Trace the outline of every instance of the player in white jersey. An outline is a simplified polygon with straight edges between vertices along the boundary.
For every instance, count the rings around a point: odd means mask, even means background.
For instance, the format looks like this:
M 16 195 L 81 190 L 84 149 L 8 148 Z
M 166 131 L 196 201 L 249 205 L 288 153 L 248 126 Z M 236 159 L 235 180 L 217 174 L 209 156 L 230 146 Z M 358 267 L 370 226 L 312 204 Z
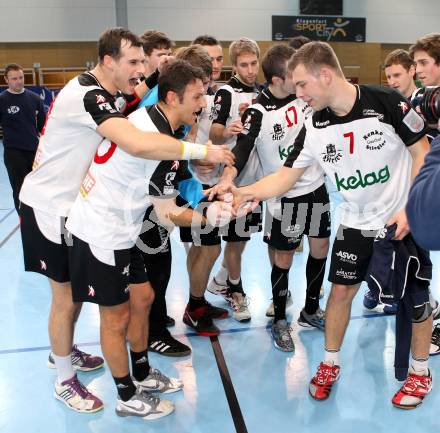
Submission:
M 400 240 L 410 233 L 404 208 L 410 184 L 422 165 L 428 149 L 424 123 L 405 98 L 391 89 L 363 85 L 355 86 L 346 81 L 334 51 L 327 43 L 313 41 L 299 49 L 289 62 L 288 68 L 293 74 L 296 86 L 296 94 L 314 109 L 314 115 L 307 120 L 283 168 L 252 185 L 235 190 L 237 204 L 244 200 L 263 200 L 285 193 L 294 185 L 309 166 L 317 161 L 345 200 L 340 228 L 333 246 L 329 278 L 333 284 L 326 308 L 325 339 L 325 356 L 310 384 L 309 391 L 314 399 L 323 400 L 328 397 L 332 386 L 339 377 L 339 352 L 350 317 L 351 303 L 365 275 L 370 258 L 375 235 L 385 225 L 397 224 L 395 240 Z M 428 364 L 429 344 L 432 322 L 428 290 L 423 303 L 412 307 L 412 360 L 406 381 L 391 401 L 395 406 L 407 409 L 417 407 L 431 390 L 432 379 Z
M 210 135 L 213 143 L 227 143 L 232 150 L 236 143 L 237 136 L 243 129 L 241 116 L 246 108 L 254 102 L 259 93 L 256 82 L 258 76 L 260 51 L 255 41 L 247 38 L 241 38 L 231 43 L 229 50 L 229 54 L 234 74 L 227 84 L 219 89 L 214 98 L 214 112 Z M 251 316 L 242 295 L 241 266 L 241 257 L 246 244 L 253 232 L 260 231 L 262 223 L 261 208 L 243 218 L 232 221 L 227 231 L 223 233 L 223 238 L 226 242 L 222 266 L 208 286 L 209 291 L 219 294 L 225 294 L 228 286 L 234 286 L 233 291 L 239 294 L 239 304 L 245 307 L 241 314 L 235 316 L 237 320 L 250 320 Z M 240 186 L 257 180 L 260 167 L 258 158 L 250 158 L 237 181 Z M 221 241 L 220 236 L 212 237 L 201 241 L 202 245 L 220 245 Z M 213 185 L 219 180 L 214 173 L 206 184 Z
M 286 320 L 286 305 L 288 289 L 288 277 L 295 250 L 299 245 L 304 234 L 308 236 L 310 251 L 306 268 L 307 285 L 305 306 L 297 322 L 304 327 L 324 330 L 324 313 L 319 307 L 319 295 L 324 276 L 325 267 L 329 244 L 330 226 L 329 212 L 322 212 L 322 208 L 329 207 L 329 198 L 325 187 L 323 171 L 317 163 L 309 167 L 294 187 L 281 197 L 267 202 L 264 232 L 264 240 L 268 245 L 272 268 L 271 276 L 274 313 L 272 331 L 275 347 L 285 351 L 294 351 L 294 345 L 290 332 L 290 325 Z M 262 60 L 262 67 L 269 88 L 263 90 L 255 103 L 245 111 L 242 118 L 244 129 L 238 136 L 236 145 L 233 151 L 236 156 L 235 166 L 225 168 L 219 183 L 223 189 L 239 174 L 252 152 L 256 151 L 262 167 L 263 175 L 268 175 L 278 170 L 287 158 L 295 139 L 301 131 L 305 118 L 311 115 L 312 109 L 303 101 L 295 96 L 295 87 L 291 74 L 287 74 L 287 63 L 295 49 L 283 44 L 278 44 L 268 50 Z M 236 295 L 229 289 L 227 295 L 234 310 L 240 305 L 235 300 Z
M 206 156 L 212 160 L 222 159 L 226 152 L 217 146 L 208 147 L 192 144 L 186 144 L 161 134 L 141 131 L 132 125 L 117 108 L 116 99 L 120 91 L 133 96 L 135 87 L 144 70 L 144 55 L 141 43 L 137 36 L 125 29 L 115 28 L 103 33 L 98 44 L 99 62 L 94 69 L 71 80 L 59 94 L 50 108 L 34 162 L 34 170 L 26 177 L 20 194 L 22 223 L 21 228 L 26 270 L 40 273 L 48 277 L 52 290 L 52 306 L 49 321 L 49 333 L 53 352 L 49 361 L 58 369 L 58 378 L 55 385 L 56 396 L 72 409 L 83 412 L 92 412 L 102 408 L 102 402 L 90 393 L 78 380 L 73 370 L 71 358 L 74 325 L 82 306 L 72 302 L 66 239 L 63 235 L 64 223 L 99 144 L 106 137 L 123 149 L 139 157 L 154 159 L 170 159 Z M 113 146 L 107 154 L 99 156 L 104 161 L 115 150 Z M 137 99 L 132 96 L 127 106 L 133 106 Z
M 134 157 L 117 147 L 107 160 L 100 159 L 114 146 L 110 140 L 105 140 L 99 148 L 69 215 L 66 226 L 74 239 L 69 252 L 72 275 L 72 293 L 74 302 L 91 302 L 100 305 L 102 350 L 111 370 L 118 392 L 116 414 L 123 416 L 133 415 L 151 419 L 169 414 L 174 408 L 172 402 L 159 400 L 136 390 L 167 392 L 179 391 L 183 385 L 181 381 L 168 378 L 150 367 L 148 360 L 148 314 L 154 295 L 152 287 L 147 281 L 147 274 L 157 271 L 150 268 L 146 270 L 139 249 L 146 248 L 145 243 L 135 246 L 147 208 L 154 204 L 154 211 L 162 223 L 191 225 L 193 218 L 200 224 L 206 224 L 206 218 L 191 209 L 178 207 L 175 202 L 178 183 L 189 175 L 186 161 L 152 161 Z M 195 122 L 197 112 L 204 106 L 203 72 L 184 61 L 176 60 L 165 67 L 159 77 L 158 87 L 159 103 L 151 107 L 143 107 L 131 114 L 128 119 L 137 127 L 145 131 L 159 131 L 171 136 L 184 124 L 189 125 Z M 216 202 L 207 208 L 207 219 L 212 222 L 211 215 L 222 211 L 222 202 Z M 132 371 L 130 376 L 125 338 L 129 339 Z

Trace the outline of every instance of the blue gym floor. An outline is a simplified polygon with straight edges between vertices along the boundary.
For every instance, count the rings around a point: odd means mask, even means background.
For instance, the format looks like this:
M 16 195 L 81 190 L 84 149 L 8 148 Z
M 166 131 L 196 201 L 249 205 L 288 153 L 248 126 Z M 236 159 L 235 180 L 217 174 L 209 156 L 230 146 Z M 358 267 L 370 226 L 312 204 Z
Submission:
M 366 312 L 362 306 L 363 286 L 353 304 L 352 319 L 346 335 L 341 357 L 342 374 L 329 399 L 324 402 L 316 402 L 308 394 L 308 383 L 323 355 L 323 334 L 319 331 L 300 330 L 296 322 L 305 294 L 305 265 L 308 249 L 296 255 L 289 282 L 295 304 L 287 310 L 292 321 L 296 352 L 288 355 L 274 348 L 267 326 L 265 311 L 270 301 L 270 268 L 265 245 L 260 234 L 253 237 L 244 253 L 242 274 L 245 289 L 251 300 L 252 321 L 247 324 L 240 324 L 231 318 L 217 322 L 222 331 L 217 344 L 208 338 L 195 336 L 181 321 L 188 294 L 184 249 L 173 232 L 173 271 L 167 295 L 169 314 L 177 320 L 172 333 L 192 347 L 193 355 L 183 358 L 168 358 L 150 354 L 150 362 L 167 374 L 182 378 L 185 390 L 167 397 L 175 401 L 176 413 L 159 420 L 147 421 L 136 418 L 119 418 L 114 414 L 115 388 L 108 369 L 79 375 L 83 381 L 105 401 L 105 410 L 92 415 L 75 413 L 53 398 L 54 371 L 47 368 L 46 363 L 50 349 L 47 331 L 47 320 L 50 303 L 49 285 L 43 276 L 23 272 L 21 241 L 18 222 L 3 161 L 3 149 L 0 144 L 0 267 L 2 278 L 0 304 L 0 396 L 0 432 L 6 433 L 151 432 L 229 433 L 238 432 L 262 433 L 271 432 L 331 433 L 428 432 L 439 427 L 436 408 L 440 407 L 440 397 L 438 393 L 440 356 L 430 360 L 434 381 L 433 391 L 417 410 L 403 411 L 393 407 L 389 401 L 400 385 L 394 378 L 394 318 L 377 313 Z M 99 343 L 99 316 L 96 306 L 85 305 L 78 322 L 75 341 L 86 351 L 101 354 Z M 433 294 L 439 298 L 437 266 L 434 270 Z M 219 306 L 224 305 L 221 299 L 209 294 L 208 299 Z M 440 263 L 440 255 L 436 252 L 432 255 L 435 266 Z M 324 307 L 330 284 L 325 282 L 326 295 L 320 306 Z

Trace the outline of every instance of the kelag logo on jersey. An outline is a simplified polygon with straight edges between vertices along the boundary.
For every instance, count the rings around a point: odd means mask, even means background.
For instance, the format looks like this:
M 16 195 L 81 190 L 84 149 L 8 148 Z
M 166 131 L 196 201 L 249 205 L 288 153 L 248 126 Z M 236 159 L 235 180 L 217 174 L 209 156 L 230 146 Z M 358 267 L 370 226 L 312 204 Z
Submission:
M 289 156 L 290 153 L 293 149 L 294 145 L 290 145 L 290 146 L 286 148 L 282 148 L 281 146 L 278 147 L 279 155 L 279 156 L 282 162 L 284 160 Z
M 380 183 L 386 183 L 390 179 L 390 175 L 388 165 L 387 165 L 376 173 L 372 172 L 363 175 L 360 170 L 356 170 L 356 176 L 350 176 L 346 178 L 339 178 L 336 172 L 335 174 L 335 183 L 338 191 L 356 189 L 360 187 L 363 188 Z
M 273 125 L 273 129 L 272 138 L 274 141 L 278 141 L 282 139 L 284 137 L 285 133 L 282 127 L 282 125 L 277 123 L 278 124 Z
M 323 161 L 324 162 L 331 163 L 333 164 L 338 162 L 342 158 L 342 154 L 340 150 L 336 149 L 335 145 L 330 143 L 326 145 L 326 152 L 321 153 Z

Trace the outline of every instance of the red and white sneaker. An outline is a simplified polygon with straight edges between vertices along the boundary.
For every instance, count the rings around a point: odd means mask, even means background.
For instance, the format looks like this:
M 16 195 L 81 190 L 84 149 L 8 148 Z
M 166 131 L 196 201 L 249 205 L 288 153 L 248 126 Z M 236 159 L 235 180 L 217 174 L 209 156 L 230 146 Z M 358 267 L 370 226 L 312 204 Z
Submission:
M 328 398 L 330 394 L 331 389 L 335 381 L 339 378 L 340 368 L 338 365 L 329 365 L 321 362 L 315 375 L 312 379 L 309 385 L 309 392 L 312 397 L 317 400 L 324 400 Z
M 432 389 L 432 378 L 430 370 L 427 376 L 420 376 L 410 371 L 407 378 L 400 390 L 392 397 L 392 404 L 396 407 L 403 409 L 414 409 L 422 403 L 424 398 Z

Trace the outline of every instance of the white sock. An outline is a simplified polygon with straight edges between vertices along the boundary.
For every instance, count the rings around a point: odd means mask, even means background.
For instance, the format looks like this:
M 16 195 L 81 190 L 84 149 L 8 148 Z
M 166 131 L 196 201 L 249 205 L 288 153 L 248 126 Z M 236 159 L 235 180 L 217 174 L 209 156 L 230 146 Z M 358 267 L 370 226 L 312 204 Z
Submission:
M 65 356 L 57 356 L 52 351 L 52 355 L 57 371 L 58 379 L 58 383 L 60 384 L 65 381 L 72 378 L 75 374 L 72 364 L 71 355 Z
M 228 270 L 222 264 L 221 266 L 215 277 L 216 282 L 220 285 L 226 285 L 226 281 L 228 277 Z
M 240 276 L 239 278 L 235 280 L 230 278 L 229 279 L 229 280 L 232 284 L 237 285 L 240 281 Z
M 330 365 L 339 365 L 339 350 L 329 350 L 325 349 L 324 359 L 324 363 Z
M 412 358 L 411 361 L 411 369 L 418 375 L 423 375 L 425 376 L 429 374 L 428 362 L 428 358 L 424 359 L 416 359 Z

